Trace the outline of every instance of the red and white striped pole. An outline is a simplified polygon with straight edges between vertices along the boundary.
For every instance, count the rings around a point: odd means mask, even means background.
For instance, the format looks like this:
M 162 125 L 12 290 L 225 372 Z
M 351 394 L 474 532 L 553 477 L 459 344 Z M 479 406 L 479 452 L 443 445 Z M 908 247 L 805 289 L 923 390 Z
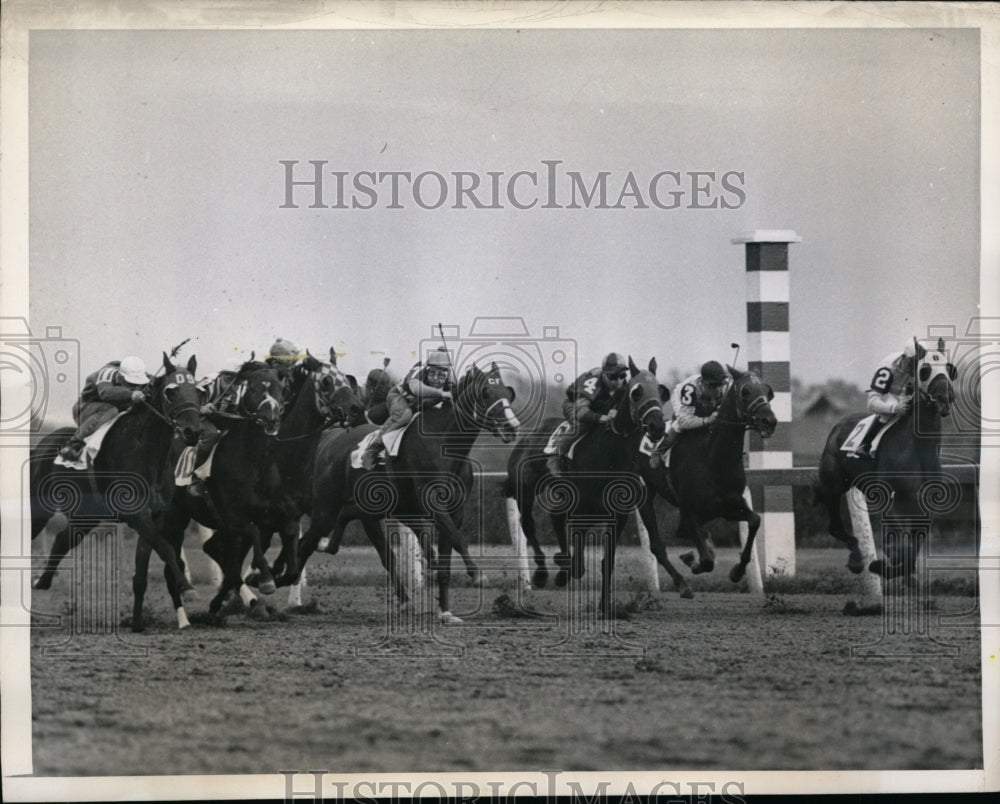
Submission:
M 790 363 L 788 244 L 801 242 L 801 238 L 792 230 L 757 230 L 742 234 L 731 241 L 735 244 L 745 244 L 746 259 L 748 368 L 770 385 L 776 395 L 771 405 L 778 422 L 775 432 L 768 440 L 753 431 L 749 436 L 749 469 L 791 468 L 793 464 L 791 427 L 792 413 Z M 755 500 L 756 509 L 762 516 L 761 536 L 764 550 L 763 565 L 767 576 L 775 574 L 795 575 L 794 514 L 791 485 L 764 486 L 762 499 Z

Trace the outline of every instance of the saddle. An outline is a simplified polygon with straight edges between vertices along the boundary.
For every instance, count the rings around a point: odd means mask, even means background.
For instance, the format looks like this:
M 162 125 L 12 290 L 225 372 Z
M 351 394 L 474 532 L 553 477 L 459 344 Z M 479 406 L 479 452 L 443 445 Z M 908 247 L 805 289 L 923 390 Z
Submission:
M 122 411 L 113 419 L 102 425 L 93 433 L 84 439 L 85 447 L 76 461 L 68 461 L 61 456 L 57 456 L 52 463 L 56 465 L 77 470 L 85 471 L 91 468 L 99 452 L 105 437 L 111 427 L 126 411 Z
M 561 439 L 564 435 L 572 429 L 573 425 L 567 421 L 562 421 L 555 429 L 550 436 L 546 445 L 543 449 L 543 454 L 550 456 L 558 454 L 558 446 Z M 582 433 L 572 441 L 565 455 L 566 458 L 572 460 L 575 448 L 585 437 L 587 433 Z
M 198 445 L 186 446 L 182 451 L 178 459 L 175 469 L 175 485 L 183 487 L 192 484 L 195 472 L 199 478 L 206 480 L 210 477 L 214 455 L 219 445 L 228 432 L 222 431 L 203 463 L 195 467 L 197 457 Z
M 663 438 L 656 441 L 652 440 L 649 436 L 644 434 L 641 442 L 639 446 L 639 453 L 648 457 L 652 455 L 655 448 L 663 439 Z M 670 456 L 673 446 L 660 457 L 663 467 L 666 468 L 670 466 Z
M 839 448 L 843 453 L 856 454 L 870 428 L 874 425 L 878 414 L 870 414 L 859 421 Z M 876 453 L 879 444 L 884 436 L 902 417 L 896 414 L 887 422 L 875 436 L 869 448 L 869 453 L 873 458 Z
M 382 434 L 382 440 L 385 454 L 392 458 L 397 457 L 402 438 L 405 433 L 421 414 L 417 411 L 405 427 Z M 378 431 L 374 430 L 362 439 L 350 455 L 350 464 L 352 469 L 362 469 L 362 457 L 368 446 L 375 437 Z

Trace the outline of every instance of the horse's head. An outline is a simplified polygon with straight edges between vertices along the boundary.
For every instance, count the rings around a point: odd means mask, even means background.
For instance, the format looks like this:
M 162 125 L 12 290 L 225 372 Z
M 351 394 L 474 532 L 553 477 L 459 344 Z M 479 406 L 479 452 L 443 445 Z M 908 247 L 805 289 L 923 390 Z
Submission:
M 662 406 L 670 397 L 669 389 L 657 382 L 655 375 L 657 366 L 655 357 L 650 359 L 647 370 L 640 370 L 630 356 L 628 362 L 630 377 L 623 403 L 627 400 L 627 413 L 634 426 L 641 427 L 652 440 L 657 441 L 665 434 L 665 421 Z M 616 421 L 620 413 L 615 416 L 616 426 L 621 427 Z
M 917 344 L 916 369 L 917 388 L 922 403 L 931 406 L 940 417 L 944 418 L 950 416 L 950 408 L 954 401 L 954 392 L 953 383 L 957 375 L 956 367 L 947 360 L 943 339 L 939 339 L 937 351 L 925 350 Z
M 777 423 L 776 417 L 769 405 L 775 395 L 771 387 L 751 371 L 742 373 L 732 367 L 728 367 L 734 382 L 727 393 L 734 400 L 736 420 L 747 428 L 755 430 L 764 438 L 768 438 L 774 433 Z
M 171 423 L 180 434 L 187 445 L 192 446 L 197 443 L 202 427 L 202 421 L 199 414 L 200 400 L 195 377 L 197 362 L 193 355 L 189 360 L 187 366 L 175 366 L 165 352 L 163 358 L 164 374 L 155 378 L 152 383 L 152 403 Z
M 317 411 L 328 423 L 346 425 L 359 423 L 364 417 L 364 407 L 357 395 L 356 384 L 333 363 L 325 363 L 308 354 L 302 365 L 310 379 L 314 395 L 313 400 Z M 331 355 L 335 354 L 331 348 Z
M 278 369 L 256 361 L 249 361 L 242 366 L 235 382 L 244 384 L 244 390 L 240 396 L 239 409 L 242 415 L 261 426 L 267 435 L 277 435 L 284 407 L 285 382 Z
M 489 371 L 485 372 L 473 364 L 459 382 L 456 397 L 456 404 L 471 421 L 477 429 L 487 429 L 506 443 L 512 442 L 516 437 L 520 424 L 509 404 L 516 398 L 513 388 L 504 385 L 497 364 L 493 362 Z

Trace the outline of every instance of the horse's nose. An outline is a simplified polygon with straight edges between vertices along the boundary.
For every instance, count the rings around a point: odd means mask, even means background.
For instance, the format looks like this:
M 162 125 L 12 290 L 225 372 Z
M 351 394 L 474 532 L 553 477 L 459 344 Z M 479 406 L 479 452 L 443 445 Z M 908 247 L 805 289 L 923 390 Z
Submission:
M 199 441 L 200 429 L 189 425 L 182 428 L 182 435 L 185 445 L 190 446 L 194 446 Z

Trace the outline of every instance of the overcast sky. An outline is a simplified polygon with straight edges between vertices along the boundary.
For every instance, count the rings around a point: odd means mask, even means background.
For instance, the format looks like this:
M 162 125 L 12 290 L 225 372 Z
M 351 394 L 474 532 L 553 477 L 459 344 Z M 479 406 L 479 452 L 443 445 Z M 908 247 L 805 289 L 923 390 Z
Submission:
M 731 358 L 730 342 L 746 340 L 744 252 L 730 239 L 748 229 L 793 229 L 804 241 L 790 247 L 792 374 L 809 383 L 839 377 L 865 386 L 878 359 L 930 325 L 965 327 L 979 303 L 979 43 L 977 30 L 889 30 L 35 31 L 30 38 L 30 310 L 33 329 L 55 324 L 81 342 L 83 374 L 131 352 L 154 364 L 162 350 L 188 337 L 206 372 L 234 352 L 263 354 L 277 335 L 321 353 L 336 345 L 346 369 L 362 375 L 386 352 L 400 368 L 408 366 L 437 321 L 467 332 L 476 316 L 522 316 L 532 337 L 550 326 L 577 345 L 581 371 L 613 349 L 684 372 L 710 358 Z M 363 171 L 439 173 L 449 185 L 441 208 L 431 209 L 442 191 L 432 173 L 415 194 L 405 181 L 393 210 L 388 181 L 377 185 L 378 200 L 351 187 Z M 295 179 L 312 177 L 311 160 L 325 160 L 324 205 L 337 204 L 333 171 L 344 173 L 346 209 L 312 208 L 313 189 L 293 187 L 295 208 L 286 208 L 285 161 L 295 161 Z M 639 191 L 612 209 L 569 209 L 572 170 L 590 184 L 605 170 L 611 207 L 632 173 Z M 490 173 L 499 174 L 499 209 L 455 208 L 455 171 L 475 174 L 480 202 L 491 204 Z M 679 173 L 681 187 L 661 176 L 659 201 L 670 207 L 670 189 L 684 190 L 676 209 L 657 208 L 648 185 L 662 170 Z M 546 161 L 559 160 L 558 208 L 546 208 Z M 691 190 L 692 172 L 715 172 L 701 191 Z M 536 172 L 541 190 L 522 175 L 508 194 L 507 182 L 519 171 Z

